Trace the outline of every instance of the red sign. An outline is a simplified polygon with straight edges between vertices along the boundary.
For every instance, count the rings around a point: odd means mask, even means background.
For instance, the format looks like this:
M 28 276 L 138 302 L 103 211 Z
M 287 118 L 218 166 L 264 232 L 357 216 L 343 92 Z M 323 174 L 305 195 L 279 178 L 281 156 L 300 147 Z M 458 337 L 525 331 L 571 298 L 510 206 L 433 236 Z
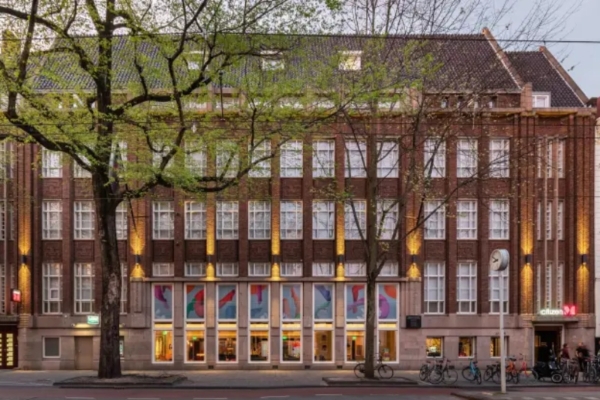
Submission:
M 20 303 L 21 301 L 21 291 L 17 289 L 12 289 L 11 292 L 11 301 L 16 303 Z
M 575 305 L 564 305 L 563 308 L 563 316 L 576 316 L 577 314 Z

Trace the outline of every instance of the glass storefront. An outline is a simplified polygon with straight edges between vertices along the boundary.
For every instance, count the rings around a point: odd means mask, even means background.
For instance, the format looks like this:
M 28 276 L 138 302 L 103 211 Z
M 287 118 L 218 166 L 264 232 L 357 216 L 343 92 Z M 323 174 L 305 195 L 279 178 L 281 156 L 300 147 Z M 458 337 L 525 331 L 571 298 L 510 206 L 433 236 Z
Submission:
M 378 330 L 379 340 L 379 344 L 378 353 L 382 356 L 383 361 L 388 362 L 394 362 L 398 361 L 397 358 L 398 351 L 397 346 L 397 332 L 392 330 Z
M 475 337 L 460 337 L 458 347 L 458 357 L 467 357 L 469 358 L 474 357 L 475 351 Z
M 357 362 L 364 361 L 365 357 L 365 330 L 359 331 L 346 331 L 346 361 L 351 362 Z
M 427 337 L 426 340 L 426 353 L 427 357 L 439 357 L 443 356 L 443 337 Z
M 173 362 L 173 330 L 164 330 L 160 331 L 154 330 L 154 362 Z
M 173 362 L 173 285 L 169 284 L 153 284 L 152 308 L 153 330 L 153 362 L 158 363 L 169 363 Z
M 280 337 L 281 361 L 287 363 L 298 363 L 302 362 L 302 333 L 301 329 L 302 313 L 302 284 L 296 283 L 290 284 L 281 284 L 280 311 L 281 324 Z
M 238 348 L 237 337 L 237 285 L 233 284 L 219 284 L 217 287 L 217 300 L 216 304 L 217 318 L 217 362 L 222 363 L 232 363 L 237 362 L 237 352 Z
M 282 362 L 302 362 L 302 336 L 300 330 L 286 330 L 284 326 L 281 332 L 282 348 Z
M 219 362 L 237 362 L 237 330 L 222 330 L 221 328 L 218 332 L 218 350 L 217 348 Z
M 250 362 L 269 362 L 269 334 L 268 330 L 262 331 L 252 330 L 250 334 Z
M 268 362 L 270 358 L 269 331 L 270 301 L 270 286 L 264 282 L 257 284 L 250 284 L 248 292 L 249 300 L 249 308 L 248 310 L 250 319 L 249 342 L 249 362 Z
M 314 335 L 314 362 L 331 362 L 335 359 L 333 359 L 334 349 L 333 342 L 334 335 L 332 330 L 319 330 L 315 328 Z
M 398 362 L 398 356 L 399 308 L 399 289 L 397 284 L 391 283 L 386 283 L 377 285 L 378 299 L 377 303 L 378 311 L 378 347 L 376 350 L 384 362 Z
M 185 362 L 206 362 L 206 357 L 205 326 L 204 324 L 205 310 L 205 293 L 206 289 L 204 284 L 184 284 L 185 330 L 185 345 L 184 352 Z
M 203 362 L 206 360 L 205 356 L 206 348 L 205 343 L 204 330 L 194 331 L 186 330 L 186 362 Z

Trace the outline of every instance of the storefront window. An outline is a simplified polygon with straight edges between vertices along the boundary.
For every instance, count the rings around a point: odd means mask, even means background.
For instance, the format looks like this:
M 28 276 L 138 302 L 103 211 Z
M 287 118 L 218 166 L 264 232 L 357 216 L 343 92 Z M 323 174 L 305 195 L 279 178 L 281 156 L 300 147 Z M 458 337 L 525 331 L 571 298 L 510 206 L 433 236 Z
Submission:
M 333 284 L 315 284 L 313 292 L 313 317 L 314 321 L 333 321 L 334 297 L 334 288 Z
M 378 326 L 378 352 L 385 362 L 398 362 L 398 332 L 399 323 L 398 318 L 399 302 L 398 304 L 399 295 L 398 284 L 378 284 L 377 288 Z
M 298 363 L 302 361 L 302 339 L 301 330 L 302 306 L 302 284 L 283 284 L 281 287 L 281 299 L 280 303 L 281 317 L 280 345 L 282 362 Z
M 270 289 L 268 284 L 249 284 L 249 307 L 250 323 L 249 346 L 250 362 L 268 362 L 270 353 L 269 340 L 269 317 Z
M 313 345 L 314 357 L 314 362 L 332 362 L 334 353 L 333 336 L 334 301 L 335 297 L 334 285 L 329 283 L 323 284 L 314 284 L 313 289 L 313 310 L 312 314 L 314 323 Z
M 476 342 L 474 337 L 459 337 L 458 354 L 459 357 L 470 357 L 468 358 L 474 357 L 475 351 L 475 344 Z
M 158 331 L 154 330 L 154 362 L 173 362 L 173 334 L 172 330 L 168 330 Z
M 185 303 L 186 321 L 204 321 L 205 307 L 205 286 L 202 284 L 195 284 L 193 285 L 185 285 Z
M 490 344 L 490 357 L 495 358 L 499 358 L 501 355 L 500 342 L 500 338 L 498 337 L 491 337 Z M 505 341 L 504 341 L 506 348 L 505 353 L 506 355 L 510 354 L 509 351 L 509 338 L 505 336 Z
M 155 322 L 160 321 L 172 321 L 173 315 L 173 286 L 171 285 L 156 284 L 153 288 L 153 318 Z
M 186 333 L 186 362 L 205 362 L 205 343 L 204 330 L 198 331 L 191 331 L 187 330 Z
M 237 362 L 237 330 L 222 330 L 220 329 L 218 333 L 218 362 Z
M 385 362 L 397 362 L 397 335 L 396 331 L 390 330 L 379 330 L 379 353 Z
M 217 310 L 218 326 L 217 340 L 218 346 L 218 362 L 237 362 L 237 286 L 233 284 L 225 284 L 221 285 L 217 285 L 217 301 L 216 306 Z
M 366 284 L 350 284 L 346 286 L 346 320 L 352 320 L 365 321 L 365 300 Z
M 218 300 L 217 307 L 218 321 L 237 321 L 237 285 L 218 285 L 217 288 Z
M 365 357 L 365 331 L 347 331 L 346 336 L 346 361 L 355 362 L 364 361 Z
M 443 337 L 427 337 L 426 340 L 426 351 L 427 357 L 439 357 L 443 356 Z
M 315 330 L 314 333 L 314 358 L 315 362 L 333 362 L 333 332 L 330 330 L 325 331 Z

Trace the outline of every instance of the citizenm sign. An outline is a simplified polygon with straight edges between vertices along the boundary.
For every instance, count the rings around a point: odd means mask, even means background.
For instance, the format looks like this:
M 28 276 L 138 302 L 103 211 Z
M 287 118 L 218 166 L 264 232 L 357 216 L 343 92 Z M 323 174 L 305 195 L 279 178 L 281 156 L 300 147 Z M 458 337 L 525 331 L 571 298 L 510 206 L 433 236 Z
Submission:
M 561 308 L 553 309 L 549 308 L 541 309 L 538 314 L 542 316 L 563 317 L 573 317 L 577 315 L 576 305 L 566 305 Z

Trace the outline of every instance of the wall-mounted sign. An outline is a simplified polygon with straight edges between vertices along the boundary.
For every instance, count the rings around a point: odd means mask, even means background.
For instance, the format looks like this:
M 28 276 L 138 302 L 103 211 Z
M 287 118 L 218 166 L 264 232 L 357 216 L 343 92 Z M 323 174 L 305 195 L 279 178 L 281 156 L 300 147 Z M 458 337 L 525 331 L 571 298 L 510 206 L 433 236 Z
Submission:
M 406 318 L 406 329 L 420 329 L 421 327 L 421 316 L 419 315 L 407 315 Z
M 565 305 L 562 309 L 560 308 L 555 309 L 547 308 L 539 310 L 539 315 L 544 316 L 549 316 L 572 317 L 577 315 L 577 314 L 575 305 Z
M 11 292 L 11 301 L 16 303 L 20 303 L 21 301 L 21 291 L 17 289 L 12 289 Z
M 97 315 L 88 315 L 87 318 L 87 323 L 90 325 L 98 325 L 100 321 L 99 320 L 99 316 Z

